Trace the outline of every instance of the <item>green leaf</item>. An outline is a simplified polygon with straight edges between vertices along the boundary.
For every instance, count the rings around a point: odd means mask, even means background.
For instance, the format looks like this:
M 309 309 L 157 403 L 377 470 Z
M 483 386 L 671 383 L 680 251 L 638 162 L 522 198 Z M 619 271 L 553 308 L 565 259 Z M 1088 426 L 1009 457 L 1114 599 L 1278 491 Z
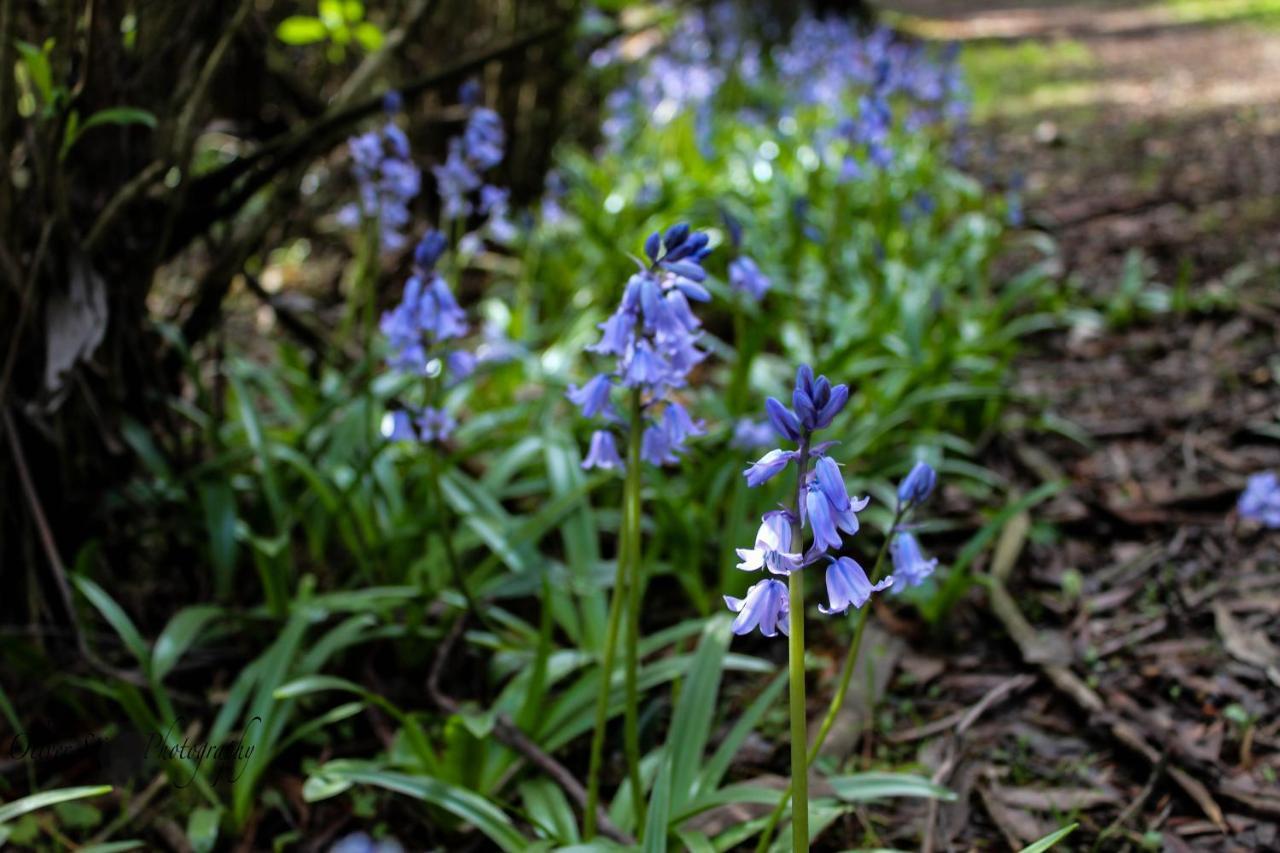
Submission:
M 111 785 L 64 788 L 33 794 L 0 806 L 0 825 L 7 823 L 24 814 L 40 809 L 75 800 L 103 795 L 113 791 Z
M 102 615 L 111 626 L 145 671 L 149 668 L 151 656 L 149 647 L 130 618 L 118 604 L 97 584 L 83 575 L 73 575 L 72 580 L 79 590 Z
M 78 853 L 127 853 L 127 851 L 142 849 L 146 846 L 143 841 L 135 840 L 124 840 L 120 841 L 89 845 L 77 848 Z
M 670 791 L 667 795 L 670 809 L 677 811 L 691 798 L 710 732 L 725 659 L 729 646 L 731 620 L 722 614 L 709 620 L 696 652 L 673 715 L 666 746 L 671 762 Z
M 579 837 L 576 818 L 564 791 L 550 779 L 540 777 L 521 783 L 519 787 L 519 792 L 526 812 L 531 820 L 547 831 L 559 844 L 573 844 L 579 842 Z
M 377 26 L 369 22 L 361 22 L 353 28 L 353 34 L 355 39 L 365 51 L 372 52 L 381 48 L 385 40 L 384 35 Z
M 188 819 L 186 833 L 193 850 L 197 853 L 211 853 L 215 848 L 219 833 L 220 811 L 202 806 L 201 808 L 194 809 Z
M 224 481 L 202 483 L 198 489 L 209 535 L 211 564 L 214 572 L 214 583 L 219 599 L 229 598 L 233 585 L 235 564 L 237 512 L 234 493 L 229 483 Z
M 276 32 L 277 38 L 284 43 L 295 46 L 300 46 L 317 43 L 327 39 L 329 32 L 324 22 L 318 18 L 307 16 L 291 16 L 284 19 L 278 26 Z
M 1051 848 L 1059 841 L 1071 834 L 1078 827 L 1078 823 L 1072 823 L 1038 840 L 1022 850 L 1021 853 L 1043 853 Z
M 868 772 L 831 778 L 827 780 L 838 798 L 847 802 L 857 802 L 894 797 L 916 797 L 953 801 L 957 796 L 948 789 L 934 784 L 927 779 L 916 775 L 879 772 Z
M 721 742 L 710 760 L 704 764 L 697 790 L 701 792 L 712 792 L 719 786 L 732 761 L 742 744 L 756 727 L 765 714 L 776 702 L 787 682 L 788 672 L 784 669 L 777 673 L 769 685 L 736 720 L 733 727 Z
M 185 608 L 174 615 L 156 640 L 151 656 L 151 675 L 158 682 L 164 679 L 194 642 L 209 621 L 224 612 L 221 608 L 211 605 L 203 605 Z
M 330 785 L 342 783 L 372 785 L 406 795 L 441 808 L 473 826 L 503 850 L 518 853 L 527 849 L 529 841 L 517 831 L 510 818 L 489 800 L 476 793 L 429 776 L 412 775 L 379 769 L 365 763 L 338 760 L 329 762 L 316 770 L 312 777 L 325 777 Z
M 107 124 L 119 125 L 140 124 L 153 129 L 157 126 L 156 116 L 149 111 L 140 108 L 128 107 L 114 107 L 97 111 L 80 125 L 80 135 L 92 127 Z
M 54 100 L 54 93 L 52 71 L 48 54 L 52 46 L 52 39 L 42 47 L 17 39 L 16 45 L 32 82 L 46 107 L 52 105 Z

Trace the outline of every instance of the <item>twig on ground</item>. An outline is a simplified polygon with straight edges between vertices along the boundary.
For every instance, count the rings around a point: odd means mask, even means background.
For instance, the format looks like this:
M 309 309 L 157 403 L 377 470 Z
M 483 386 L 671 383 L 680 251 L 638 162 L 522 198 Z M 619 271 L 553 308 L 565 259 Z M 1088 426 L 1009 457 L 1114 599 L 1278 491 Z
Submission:
M 587 800 L 586 791 L 570 771 L 543 750 L 529 738 L 504 715 L 497 715 L 492 732 L 496 740 L 519 753 L 558 783 L 580 812 L 585 808 Z M 427 691 L 433 702 L 450 714 L 461 713 L 461 703 L 443 693 L 439 685 L 445 663 L 454 645 L 462 633 L 466 616 L 464 611 L 458 617 L 440 644 L 427 680 Z M 635 840 L 612 823 L 603 807 L 597 807 L 597 825 L 600 833 L 624 845 L 635 845 Z
M 1064 694 L 1099 727 L 1103 729 L 1117 742 L 1143 757 L 1152 767 L 1158 766 L 1165 758 L 1131 723 L 1108 709 L 1104 700 L 1066 665 L 1037 660 L 1036 650 L 1042 645 L 1035 629 L 1028 621 L 1005 586 L 1005 582 L 1025 541 L 1025 533 L 1021 542 L 1012 551 L 1011 558 L 993 566 L 993 572 L 986 578 L 991 609 L 1015 643 L 1027 664 L 1037 666 L 1057 689 Z M 1168 763 L 1167 773 L 1182 790 L 1196 802 L 1212 823 L 1222 831 L 1227 831 L 1224 814 L 1207 787 L 1175 764 Z

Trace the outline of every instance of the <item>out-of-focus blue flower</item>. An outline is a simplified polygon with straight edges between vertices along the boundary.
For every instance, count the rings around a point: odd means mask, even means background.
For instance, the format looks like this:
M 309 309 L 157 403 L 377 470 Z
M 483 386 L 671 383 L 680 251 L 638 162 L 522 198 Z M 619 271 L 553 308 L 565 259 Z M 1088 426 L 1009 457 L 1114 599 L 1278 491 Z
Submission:
M 1280 482 L 1274 472 L 1263 472 L 1250 476 L 1247 482 L 1246 488 L 1238 499 L 1238 511 L 1241 517 L 1258 522 L 1271 529 L 1280 528 Z
M 414 263 L 424 271 L 434 270 L 435 266 L 448 248 L 448 240 L 443 233 L 435 229 L 429 229 L 415 248 L 414 257 Z
M 382 419 L 380 430 L 383 437 L 391 441 L 407 441 L 416 440 L 418 436 L 414 428 L 412 414 L 402 409 L 385 412 Z
M 914 535 L 908 531 L 898 531 L 890 545 L 890 554 L 894 570 L 893 575 L 896 585 L 895 592 L 919 585 L 934 572 L 938 562 L 936 558 L 926 560 Z
M 765 579 L 751 586 L 744 600 L 725 595 L 724 599 L 730 610 L 739 614 L 731 626 L 734 634 L 745 635 L 757 627 L 766 638 L 776 636 L 779 631 L 785 635 L 789 633 L 789 603 L 786 583 L 773 579 Z
M 661 425 L 650 423 L 642 432 L 641 456 L 644 461 L 656 466 L 673 465 L 679 463 L 679 457 L 668 433 Z
M 476 78 L 469 78 L 460 85 L 458 92 L 458 98 L 460 103 L 466 106 L 476 106 L 480 103 L 483 93 L 481 84 Z
M 786 575 L 801 568 L 801 554 L 792 550 L 792 522 L 790 514 L 784 511 L 772 511 L 764 515 L 752 549 L 735 549 L 741 561 L 737 564 L 737 568 L 744 571 L 759 571 L 766 568 L 773 574 Z
M 730 262 L 728 269 L 729 282 L 732 289 L 746 294 L 754 301 L 760 301 L 767 292 L 771 285 L 770 279 L 759 268 L 753 259 L 745 255 L 741 255 Z
M 400 842 L 392 837 L 376 841 L 364 831 L 358 831 L 347 835 L 337 840 L 329 849 L 329 853 L 404 853 L 404 849 Z
M 798 454 L 793 451 L 784 451 L 780 449 L 772 449 L 757 461 L 750 464 L 744 472 L 748 487 L 754 488 L 764 483 L 782 471 Z
M 408 139 L 394 121 L 388 121 L 382 128 L 352 138 L 349 143 L 358 190 L 358 202 L 346 205 L 338 213 L 338 222 L 348 228 L 357 227 L 363 219 L 377 218 L 381 248 L 388 252 L 399 250 L 405 243 L 404 230 L 411 218 L 408 206 L 421 190 L 421 172 L 410 160 Z
M 925 501 L 932 492 L 936 484 L 937 475 L 933 468 L 924 461 L 917 461 L 909 473 L 899 484 L 898 493 L 899 502 L 903 507 L 916 506 Z
M 480 174 L 498 164 L 504 156 L 505 134 L 500 116 L 492 110 L 479 106 L 480 89 L 476 81 L 467 81 L 460 90 L 459 95 L 463 104 L 471 108 L 462 134 L 449 140 L 445 162 L 432 168 L 442 205 L 442 214 L 445 219 L 460 220 L 468 216 L 476 209 L 471 196 L 485 186 Z M 493 218 L 495 209 L 499 220 L 497 227 L 501 233 L 505 222 L 505 197 L 502 204 L 494 204 L 498 200 L 489 187 L 489 198 L 481 200 L 481 212 Z
M 420 439 L 426 443 L 447 441 L 457 426 L 456 420 L 445 410 L 432 407 L 426 407 L 418 414 L 417 425 Z
M 394 369 L 413 374 L 427 375 L 429 361 L 429 347 L 449 339 L 460 337 L 468 331 L 465 314 L 457 303 L 444 279 L 433 271 L 421 270 L 407 281 L 401 303 L 381 317 L 380 328 L 388 343 L 388 365 Z
M 486 170 L 500 163 L 504 155 L 505 136 L 501 120 L 497 113 L 487 108 L 477 107 L 471 113 L 463 135 L 464 153 L 468 160 L 480 170 Z
M 605 374 L 598 374 L 580 388 L 575 385 L 570 385 L 566 395 L 571 402 L 580 407 L 584 416 L 592 419 L 605 410 L 609 403 L 609 396 L 611 388 L 611 381 L 609 376 Z
M 460 219 L 470 214 L 472 206 L 468 196 L 482 185 L 482 180 L 465 157 L 461 140 L 455 137 L 449 143 L 445 162 L 432 168 L 437 184 L 437 190 L 442 202 L 442 216 L 446 219 Z
M 826 584 L 829 601 L 829 606 L 819 605 L 820 612 L 829 615 L 846 613 L 850 606 L 859 609 L 867 602 L 872 594 L 890 587 L 894 581 L 892 575 L 873 585 L 860 565 L 849 556 L 831 560 L 826 573 Z
M 592 435 L 587 456 L 581 464 L 584 469 L 624 470 L 625 465 L 618 451 L 613 433 L 607 430 L 597 430 Z
M 736 449 L 749 450 L 767 446 L 773 442 L 775 434 L 768 421 L 756 421 L 749 418 L 741 418 L 735 423 L 733 435 L 730 441 L 730 446 Z

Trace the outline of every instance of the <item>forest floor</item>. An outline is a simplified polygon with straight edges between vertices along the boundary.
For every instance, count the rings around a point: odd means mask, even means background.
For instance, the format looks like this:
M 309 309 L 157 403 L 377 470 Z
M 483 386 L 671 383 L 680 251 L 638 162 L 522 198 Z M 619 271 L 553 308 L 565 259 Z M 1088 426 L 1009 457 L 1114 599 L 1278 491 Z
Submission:
M 1070 821 L 1082 826 L 1061 850 L 1280 850 L 1280 549 L 1275 538 L 1237 519 L 1233 505 L 1249 473 L 1280 466 L 1280 302 L 1273 285 L 1280 253 L 1280 2 L 976 2 L 972 0 L 891 0 L 890 21 L 926 38 L 964 42 L 986 158 L 1025 175 L 1028 223 L 1056 241 L 1066 284 L 1089 307 L 1076 324 L 1038 339 L 1018 364 L 1016 391 L 1026 399 L 1026 429 L 1011 429 L 990 444 L 986 461 L 1027 492 L 1050 480 L 1064 483 L 1063 491 L 1007 525 L 993 557 L 974 566 L 986 576 L 958 615 L 959 633 L 943 640 L 920 625 L 892 620 L 878 636 L 877 683 L 887 687 L 861 749 L 882 759 L 920 763 L 960 795 L 952 804 L 899 806 L 895 814 L 859 814 L 870 846 L 905 846 L 923 833 L 926 850 L 1017 848 Z

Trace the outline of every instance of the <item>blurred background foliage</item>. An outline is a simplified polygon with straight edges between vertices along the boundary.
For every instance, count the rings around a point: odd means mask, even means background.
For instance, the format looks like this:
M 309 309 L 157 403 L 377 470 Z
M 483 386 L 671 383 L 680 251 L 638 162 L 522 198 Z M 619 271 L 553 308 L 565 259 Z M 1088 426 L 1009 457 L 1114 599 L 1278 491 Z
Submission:
M 935 624 L 968 587 L 967 567 L 1009 515 L 1052 491 L 1022 496 L 977 460 L 1008 424 L 1009 366 L 1023 337 L 1063 322 L 1053 244 L 1021 226 L 1016 180 L 983 162 L 960 113 L 912 123 L 910 94 L 899 96 L 885 141 L 893 162 L 878 168 L 840 120 L 864 114 L 865 86 L 813 99 L 782 57 L 807 48 L 805 27 L 836 20 L 849 40 L 865 22 L 861 3 L 678 5 L 550 0 L 175 4 L 129 0 L 0 2 L 0 146 L 10 166 L 0 187 L 3 449 L 0 455 L 4 660 L 0 709 L 34 741 L 87 727 L 108 739 L 180 725 L 191 738 L 215 744 L 256 729 L 257 749 L 232 780 L 214 764 L 173 757 L 145 770 L 182 786 L 151 786 L 142 766 L 114 768 L 115 793 L 91 806 L 69 799 L 53 819 L 20 818 L 14 841 L 182 837 L 200 851 L 241 836 L 260 847 L 326 843 L 350 826 L 379 824 L 447 846 L 477 830 L 505 850 L 575 842 L 577 820 L 561 780 L 531 770 L 528 755 L 492 733 L 514 725 L 539 749 L 581 768 L 618 524 L 620 482 L 580 467 L 587 429 L 562 393 L 590 373 L 582 352 L 617 301 L 646 234 L 681 219 L 711 233 L 711 304 L 701 313 L 711 354 L 684 395 L 709 430 L 678 470 L 653 472 L 646 492 L 645 563 L 653 580 L 645 623 L 642 728 L 651 788 L 681 845 L 712 844 L 685 821 L 715 804 L 766 798 L 758 789 L 726 793 L 734 750 L 759 726 L 777 728 L 775 650 L 730 655 L 719 595 L 738 591 L 730 557 L 783 487 L 747 492 L 739 472 L 766 448 L 734 436 L 803 361 L 856 389 L 835 427 L 851 484 L 888 506 L 892 483 L 922 456 L 940 468 L 956 518 L 926 526 L 954 559 L 910 600 Z M 382 367 L 380 342 L 354 316 L 395 304 L 410 265 L 405 252 L 379 253 L 334 215 L 356 193 L 345 139 L 379 121 L 386 89 L 402 93 L 401 123 L 419 165 L 439 164 L 465 119 L 456 90 L 471 79 L 502 118 L 509 145 L 491 180 L 510 189 L 514 234 L 458 255 L 451 284 L 494 356 L 444 398 L 460 427 L 440 454 L 384 439 L 378 425 L 409 389 Z M 82 762 L 12 762 L 1 781 L 5 797 L 103 780 Z M 826 805 L 829 822 L 859 800 L 887 795 L 944 796 L 921 782 L 849 780 Z M 455 559 L 488 617 L 459 638 L 446 635 L 444 614 L 467 603 L 449 566 Z M 741 253 L 754 259 L 773 285 L 758 303 L 728 285 L 727 264 Z M 442 219 L 435 192 L 414 199 L 411 240 Z M 621 835 L 638 832 L 624 783 L 608 814 Z M 949 68 L 942 52 L 904 45 L 907 67 Z M 659 775 L 664 755 L 704 756 L 705 767 L 677 763 Z M 734 711 L 715 705 L 724 672 Z M 718 69 L 702 93 L 695 75 Z M 751 834 L 716 839 L 724 850 Z

